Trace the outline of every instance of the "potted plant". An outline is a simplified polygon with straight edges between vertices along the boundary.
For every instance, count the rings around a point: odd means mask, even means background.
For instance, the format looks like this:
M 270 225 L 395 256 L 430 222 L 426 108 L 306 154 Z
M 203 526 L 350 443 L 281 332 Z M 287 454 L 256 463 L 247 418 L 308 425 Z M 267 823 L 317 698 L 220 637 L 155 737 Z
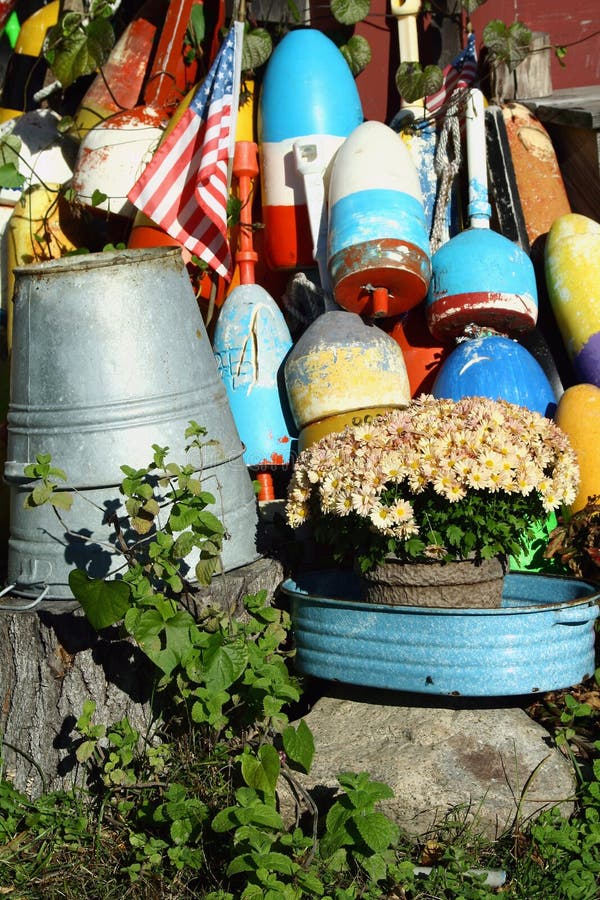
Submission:
M 537 413 L 502 400 L 470 397 L 456 401 L 424 395 L 407 406 L 377 417 L 369 423 L 326 435 L 303 451 L 295 462 L 288 490 L 286 509 L 288 523 L 294 528 L 306 523 L 318 543 L 326 545 L 336 563 L 353 566 L 368 583 L 365 600 L 405 605 L 440 606 L 499 606 L 508 557 L 525 549 L 534 536 L 535 526 L 553 510 L 574 501 L 579 477 L 576 458 L 566 435 L 550 420 Z M 474 583 L 481 580 L 485 584 L 481 597 L 476 597 Z
M 575 512 L 565 510 L 550 535 L 544 556 L 559 563 L 566 571 L 577 578 L 600 583 L 600 496 L 589 496 L 585 506 Z

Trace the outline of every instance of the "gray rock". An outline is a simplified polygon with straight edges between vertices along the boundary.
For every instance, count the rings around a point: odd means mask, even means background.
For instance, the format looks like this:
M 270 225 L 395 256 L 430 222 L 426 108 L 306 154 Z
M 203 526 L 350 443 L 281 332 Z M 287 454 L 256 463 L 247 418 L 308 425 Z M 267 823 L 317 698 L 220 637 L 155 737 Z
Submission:
M 519 708 L 445 708 L 443 699 L 436 708 L 430 698 L 419 700 L 426 706 L 394 705 L 394 693 L 362 691 L 363 700 L 352 699 L 352 691 L 341 688 L 337 697 L 322 696 L 304 718 L 315 736 L 315 757 L 310 775 L 298 778 L 320 806 L 340 789 L 335 775 L 344 771 L 365 771 L 394 789 L 395 797 L 380 807 L 410 835 L 424 836 L 442 823 L 450 811 L 480 835 L 494 839 L 517 822 L 522 825 L 548 807 L 559 805 L 565 815 L 570 814 L 575 783 L 571 763 L 550 744 L 548 733 Z M 283 788 L 280 798 L 283 815 L 292 816 L 292 796 Z M 403 694 L 399 702 L 410 702 Z

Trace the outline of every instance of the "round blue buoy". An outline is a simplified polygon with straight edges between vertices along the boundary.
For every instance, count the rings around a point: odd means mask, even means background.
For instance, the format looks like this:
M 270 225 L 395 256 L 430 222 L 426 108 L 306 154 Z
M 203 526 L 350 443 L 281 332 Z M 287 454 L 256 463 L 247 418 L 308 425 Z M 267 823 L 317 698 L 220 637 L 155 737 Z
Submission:
M 495 400 L 502 399 L 540 413 L 550 418 L 554 416 L 557 400 L 551 383 L 537 360 L 517 341 L 498 335 L 487 335 L 460 342 L 441 365 L 432 388 L 433 397 L 452 399 L 456 401 L 466 396 L 482 396 Z

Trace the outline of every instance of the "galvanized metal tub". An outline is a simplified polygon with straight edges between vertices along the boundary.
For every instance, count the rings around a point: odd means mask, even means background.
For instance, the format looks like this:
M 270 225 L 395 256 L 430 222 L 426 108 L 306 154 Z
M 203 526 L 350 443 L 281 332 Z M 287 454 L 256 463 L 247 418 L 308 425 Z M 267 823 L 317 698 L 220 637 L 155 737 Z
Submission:
M 310 573 L 284 582 L 281 590 L 289 597 L 296 645 L 296 664 L 299 672 L 316 677 L 370 687 L 428 694 L 480 697 L 528 694 L 573 686 L 592 674 L 595 668 L 595 621 L 598 615 L 598 590 L 592 584 L 574 579 L 548 575 L 511 573 L 506 576 L 501 609 L 474 609 L 403 607 L 363 603 L 360 581 L 352 573 L 329 570 Z
M 76 561 L 97 578 L 113 572 L 122 559 L 110 549 L 114 544 L 114 529 L 105 521 L 109 513 L 125 514 L 118 488 L 123 476 L 120 466 L 145 467 L 152 458 L 152 444 L 170 447 L 170 460 L 198 464 L 201 460 L 186 456 L 184 431 L 191 419 L 205 427 L 214 444 L 203 449 L 202 464 L 204 484 L 216 497 L 215 512 L 229 533 L 223 549 L 223 566 L 226 571 L 258 559 L 255 543 L 257 512 L 251 481 L 243 459 L 243 451 L 201 315 L 179 249 L 157 248 L 80 255 L 15 269 L 16 280 L 7 457 L 4 473 L 11 490 L 11 518 L 8 554 L 8 579 L 19 595 L 34 596 L 40 588 L 49 585 L 48 598 L 71 598 L 67 578 Z M 69 534 L 48 507 L 25 511 L 22 501 L 33 485 L 24 475 L 24 468 L 40 453 L 51 453 L 53 464 L 67 471 L 68 486 L 80 492 L 70 512 L 64 515 Z

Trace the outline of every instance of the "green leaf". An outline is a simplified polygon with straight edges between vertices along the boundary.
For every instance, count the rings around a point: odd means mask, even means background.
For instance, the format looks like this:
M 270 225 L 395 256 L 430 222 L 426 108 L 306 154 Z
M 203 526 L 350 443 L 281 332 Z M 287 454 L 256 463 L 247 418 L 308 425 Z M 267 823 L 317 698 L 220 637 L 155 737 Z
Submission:
M 340 47 L 340 50 L 351 70 L 354 77 L 358 76 L 367 66 L 371 62 L 372 56 L 372 52 L 368 40 L 361 35 L 355 34 L 345 44 Z
M 370 7 L 370 0 L 331 0 L 330 7 L 332 13 L 335 19 L 342 24 L 347 25 L 353 25 L 362 20 L 368 15 Z
M 69 584 L 71 591 L 82 607 L 89 622 L 97 631 L 114 624 L 122 619 L 130 606 L 131 600 L 131 588 L 125 581 L 117 580 L 107 581 L 91 578 L 82 570 L 74 569 L 69 574 Z
M 533 33 L 522 23 L 517 21 L 508 26 L 501 20 L 491 20 L 485 27 L 482 35 L 484 43 L 493 58 L 506 64 L 510 72 L 514 71 L 518 66 L 529 54 Z
M 71 509 L 73 501 L 73 497 L 70 493 L 63 491 L 53 491 L 49 499 L 52 506 L 67 511 Z
M 293 862 L 290 857 L 282 853 L 273 851 L 254 856 L 255 861 L 262 868 L 283 874 L 292 875 L 299 869 L 298 864 Z
M 85 740 L 76 748 L 76 757 L 79 763 L 83 763 L 91 758 L 97 745 L 97 741 L 93 740 Z
M 178 845 L 186 843 L 192 834 L 193 828 L 191 821 L 187 818 L 183 818 L 172 822 L 170 829 L 170 837 L 174 844 Z
M 91 206 L 94 207 L 98 206 L 105 202 L 108 198 L 108 195 L 107 195 L 98 189 L 95 189 L 92 194 L 91 199 Z
M 385 879 L 387 875 L 387 866 L 385 860 L 377 854 L 360 859 L 361 864 L 370 877 L 371 880 L 376 883 Z
M 188 653 L 192 644 L 190 636 L 194 621 L 191 615 L 185 610 L 180 610 L 165 621 L 158 611 L 149 609 L 140 615 L 136 623 L 133 635 L 143 651 L 166 675 L 170 675 L 175 668 Z
M 205 26 L 204 7 L 202 3 L 197 3 L 192 6 L 187 30 L 187 34 L 191 44 L 198 50 L 200 49 L 205 36 Z
M 212 830 L 219 834 L 236 828 L 239 824 L 239 819 L 237 815 L 238 807 L 236 806 L 232 806 L 221 810 L 215 815 L 211 823 Z
M 242 55 L 242 71 L 248 71 L 257 69 L 267 61 L 271 55 L 273 50 L 272 38 L 267 30 L 263 28 L 255 28 L 245 33 L 244 37 Z
M 288 761 L 291 767 L 306 773 L 310 771 L 315 750 L 313 734 L 304 720 L 301 719 L 296 730 L 291 724 L 283 731 L 282 736 L 283 745 Z
M 321 839 L 319 846 L 319 851 L 322 858 L 327 859 L 335 855 L 342 847 L 351 845 L 355 842 L 355 838 L 348 828 L 348 824 L 352 817 L 352 810 L 343 805 L 348 800 L 344 798 L 342 801 L 337 801 L 329 810 L 326 817 L 326 829 L 324 834 Z
M 21 138 L 14 134 L 10 133 L 0 139 L 0 163 L 2 165 L 11 163 L 18 167 L 19 159 L 22 146 L 22 142 Z
M 211 583 L 212 577 L 217 570 L 219 562 L 218 556 L 214 556 L 206 559 L 202 559 L 196 564 L 195 571 L 196 578 L 199 584 L 205 586 L 209 586 Z
M 190 554 L 197 544 L 197 539 L 193 531 L 187 530 L 178 535 L 173 545 L 172 552 L 174 558 L 179 559 L 183 559 Z
M 350 772 L 345 772 L 338 775 L 338 780 L 340 784 L 347 792 L 354 806 L 358 805 L 355 797 L 359 799 L 363 805 L 366 800 L 371 803 L 384 799 L 388 799 L 394 797 L 394 792 L 386 783 L 372 779 L 368 772 L 362 772 L 358 773 Z
M 440 90 L 443 80 L 443 72 L 438 66 L 430 65 L 423 70 L 419 62 L 404 62 L 398 67 L 395 78 L 396 86 L 401 97 L 408 103 L 412 103 Z
M 35 486 L 31 493 L 31 502 L 33 506 L 41 506 L 49 499 L 53 492 L 53 486 L 45 481 Z
M 280 770 L 280 762 L 278 753 L 272 745 L 266 744 L 259 749 L 257 756 L 247 753 L 242 756 L 241 767 L 242 775 L 246 784 L 258 791 L 262 792 L 268 796 L 274 797 L 276 785 Z
M 0 165 L 0 187 L 8 189 L 20 189 L 25 183 L 25 178 L 19 171 L 17 167 L 14 163 L 11 162 Z
M 75 21 L 67 17 L 74 15 L 66 12 L 54 28 L 49 31 L 45 43 L 45 56 L 55 77 L 59 80 L 63 88 L 67 88 L 81 76 L 93 73 L 106 62 L 115 42 L 114 30 L 106 18 L 91 19 L 86 27 L 71 27 Z
M 220 536 L 224 534 L 224 528 L 223 524 L 213 513 L 208 510 L 203 510 L 197 514 L 195 523 L 194 524 L 195 529 L 209 537 L 214 536 Z
M 245 854 L 240 854 L 234 857 L 229 864 L 226 871 L 227 875 L 230 876 L 246 872 L 253 872 L 257 869 L 251 853 L 247 853 Z M 258 896 L 263 897 L 262 891 Z
M 88 698 L 84 702 L 82 708 L 82 712 L 77 721 L 76 726 L 79 731 L 84 732 L 89 726 L 96 709 L 96 702 Z
M 194 523 L 198 515 L 198 511 L 195 507 L 182 503 L 174 503 L 171 509 L 168 522 L 169 527 L 174 532 L 182 532 Z
M 399 839 L 399 828 L 381 812 L 374 812 L 366 815 L 357 815 L 352 819 L 362 839 L 372 852 L 378 853 L 383 851 Z
M 246 667 L 248 660 L 248 651 L 245 641 L 241 639 L 233 643 L 227 644 L 208 649 L 203 655 L 202 659 L 205 671 L 205 679 L 207 687 L 212 691 L 218 691 L 225 690 L 241 677 Z

